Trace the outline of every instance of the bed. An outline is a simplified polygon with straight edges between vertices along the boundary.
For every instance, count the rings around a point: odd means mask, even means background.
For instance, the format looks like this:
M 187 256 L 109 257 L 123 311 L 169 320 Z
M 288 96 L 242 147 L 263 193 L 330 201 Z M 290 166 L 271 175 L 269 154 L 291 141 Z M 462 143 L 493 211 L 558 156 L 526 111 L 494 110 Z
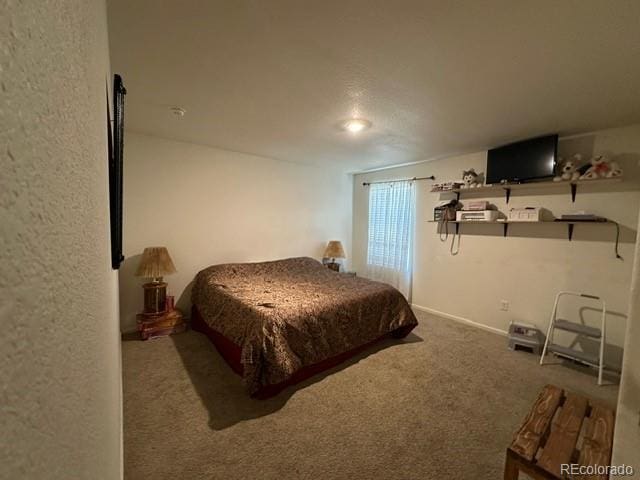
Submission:
M 206 334 L 233 370 L 241 376 L 250 395 L 260 398 L 272 396 L 288 386 L 335 365 L 360 352 L 372 344 L 386 337 L 404 338 L 418 324 L 417 320 L 402 294 L 389 285 L 333 271 L 312 258 L 302 257 L 269 262 L 214 265 L 197 273 L 192 293 L 192 329 Z

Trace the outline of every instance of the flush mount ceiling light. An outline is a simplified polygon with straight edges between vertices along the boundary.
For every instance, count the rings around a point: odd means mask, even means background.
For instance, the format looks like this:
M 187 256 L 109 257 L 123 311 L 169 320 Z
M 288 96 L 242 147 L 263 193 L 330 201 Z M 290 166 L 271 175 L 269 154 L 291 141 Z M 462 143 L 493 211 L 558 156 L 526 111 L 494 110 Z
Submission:
M 186 111 L 185 109 L 178 107 L 170 107 L 169 109 L 174 115 L 178 117 L 182 117 L 185 115 Z
M 351 132 L 349 133 L 355 134 L 359 133 L 371 127 L 372 123 L 366 119 L 360 118 L 354 118 L 346 121 L 342 123 L 342 128 L 346 131 Z

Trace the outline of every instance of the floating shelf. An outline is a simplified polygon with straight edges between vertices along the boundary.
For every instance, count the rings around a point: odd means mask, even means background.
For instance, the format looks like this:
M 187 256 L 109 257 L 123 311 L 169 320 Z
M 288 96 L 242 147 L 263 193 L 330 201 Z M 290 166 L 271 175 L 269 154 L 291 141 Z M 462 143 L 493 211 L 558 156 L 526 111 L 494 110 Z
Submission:
M 503 236 L 506 237 L 508 232 L 508 226 L 511 224 L 537 225 L 542 224 L 554 225 L 563 224 L 567 225 L 568 240 L 571 241 L 573 236 L 574 226 L 577 224 L 602 225 L 609 225 L 617 223 L 609 220 L 603 221 L 577 220 L 565 220 L 557 219 L 553 221 L 510 221 L 506 220 L 484 221 L 473 220 L 459 221 L 447 221 L 446 224 L 455 224 L 456 235 L 459 233 L 460 224 L 492 225 L 501 224 L 503 225 Z M 430 220 L 429 223 L 443 223 L 438 221 Z
M 461 194 L 468 193 L 486 193 L 499 192 L 503 191 L 505 194 L 506 203 L 509 203 L 512 190 L 516 191 L 521 190 L 550 189 L 569 186 L 572 201 L 574 203 L 578 186 L 583 185 L 602 185 L 623 182 L 623 177 L 615 177 L 614 178 L 594 179 L 592 180 L 562 181 L 557 182 L 551 181 L 522 183 L 518 184 L 506 184 L 486 185 L 475 188 L 455 189 L 443 191 L 432 191 L 432 193 L 455 193 L 458 201 Z

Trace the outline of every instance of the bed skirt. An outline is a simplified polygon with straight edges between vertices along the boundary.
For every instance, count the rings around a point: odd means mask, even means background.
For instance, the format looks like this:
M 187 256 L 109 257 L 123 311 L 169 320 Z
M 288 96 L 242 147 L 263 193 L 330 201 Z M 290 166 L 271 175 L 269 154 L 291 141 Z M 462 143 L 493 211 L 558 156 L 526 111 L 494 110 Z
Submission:
M 265 399 L 276 395 L 289 386 L 299 383 L 317 374 L 334 367 L 365 350 L 375 344 L 387 338 L 404 338 L 413 330 L 414 325 L 399 328 L 361 346 L 311 365 L 306 366 L 295 372 L 285 381 L 275 384 L 264 385 L 251 396 L 260 399 Z M 243 377 L 243 366 L 241 362 L 241 348 L 222 334 L 209 326 L 198 312 L 197 307 L 193 305 L 190 325 L 192 329 L 206 335 L 233 371 Z

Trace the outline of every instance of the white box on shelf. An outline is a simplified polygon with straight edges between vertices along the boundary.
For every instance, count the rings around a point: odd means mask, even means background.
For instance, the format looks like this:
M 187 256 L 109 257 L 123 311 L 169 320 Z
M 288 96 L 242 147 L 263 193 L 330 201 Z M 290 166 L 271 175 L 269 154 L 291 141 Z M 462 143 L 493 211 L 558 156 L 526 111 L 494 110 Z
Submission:
M 553 217 L 550 211 L 540 207 L 527 207 L 523 208 L 511 208 L 508 214 L 508 222 L 529 222 L 552 221 Z
M 470 211 L 471 210 L 460 210 L 456 212 L 456 221 L 468 221 L 489 222 L 498 220 L 499 212 L 496 210 Z
M 474 200 L 470 201 L 467 201 L 463 210 L 481 211 L 488 210 L 490 209 L 490 205 L 488 201 L 482 200 Z

